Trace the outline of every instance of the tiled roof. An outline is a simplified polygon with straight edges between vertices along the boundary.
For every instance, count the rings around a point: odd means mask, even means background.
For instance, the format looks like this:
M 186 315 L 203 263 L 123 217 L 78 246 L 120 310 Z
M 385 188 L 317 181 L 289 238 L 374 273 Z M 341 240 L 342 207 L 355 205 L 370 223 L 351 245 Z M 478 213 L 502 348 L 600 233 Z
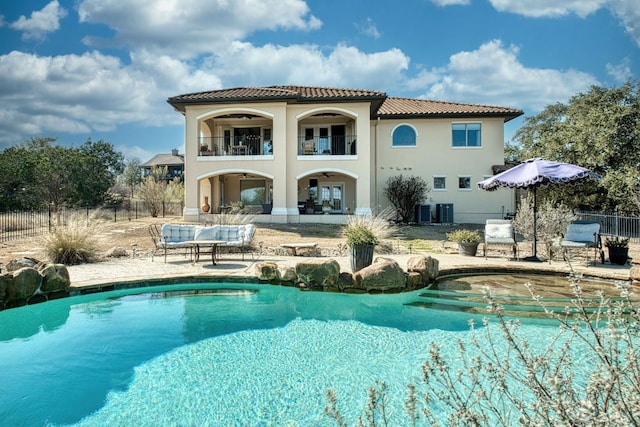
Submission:
M 186 94 L 170 98 L 168 102 L 173 105 L 176 104 L 206 102 L 254 101 L 280 99 L 289 99 L 303 101 L 334 99 L 342 99 L 351 100 L 361 98 L 386 98 L 386 93 L 377 91 L 352 89 L 300 86 L 273 86 L 269 87 L 243 87 Z
M 183 112 L 186 104 L 244 102 L 255 102 L 277 100 L 293 102 L 339 101 L 344 102 L 371 101 L 371 118 L 378 117 L 382 119 L 402 118 L 437 117 L 459 117 L 482 116 L 504 117 L 505 122 L 523 114 L 522 110 L 504 107 L 456 103 L 406 98 L 388 97 L 385 92 L 359 89 L 285 85 L 286 86 L 252 87 L 242 87 L 179 95 L 168 99 L 168 103 Z
M 522 110 L 505 107 L 473 104 L 467 104 L 448 102 L 417 99 L 392 97 L 387 97 L 378 111 L 379 118 L 391 118 L 432 117 L 436 116 L 443 117 L 488 116 L 504 116 L 506 121 L 510 120 L 523 114 Z
M 168 166 L 177 166 L 184 165 L 184 159 L 182 155 L 162 154 L 156 154 L 155 156 L 146 162 L 140 165 L 142 167 Z

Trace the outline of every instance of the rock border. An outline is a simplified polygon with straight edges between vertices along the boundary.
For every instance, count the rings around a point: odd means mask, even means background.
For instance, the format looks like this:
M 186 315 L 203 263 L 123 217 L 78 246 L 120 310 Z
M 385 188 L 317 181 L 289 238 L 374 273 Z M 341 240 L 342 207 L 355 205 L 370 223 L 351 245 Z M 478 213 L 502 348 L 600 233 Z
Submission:
M 288 286 L 294 286 L 304 289 L 334 292 L 357 293 L 394 293 L 420 289 L 435 281 L 439 274 L 439 264 L 438 260 L 429 256 L 416 255 L 407 260 L 406 271 L 393 259 L 380 256 L 375 258 L 371 265 L 362 269 L 355 273 L 347 272 L 341 272 L 339 263 L 335 259 L 299 261 L 294 267 L 288 266 L 281 266 L 277 263 L 272 261 L 266 261 L 255 263 L 255 274 L 260 282 Z

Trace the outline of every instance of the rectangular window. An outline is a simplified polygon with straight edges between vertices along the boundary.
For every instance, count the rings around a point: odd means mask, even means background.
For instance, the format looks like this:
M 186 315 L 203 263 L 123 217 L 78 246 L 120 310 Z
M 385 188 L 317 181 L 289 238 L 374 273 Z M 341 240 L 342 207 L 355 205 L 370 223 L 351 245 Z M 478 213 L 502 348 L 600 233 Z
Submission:
M 461 190 L 471 190 L 471 177 L 469 176 L 459 176 L 458 179 L 458 189 Z
M 433 187 L 434 191 L 445 191 L 446 189 L 446 177 L 442 176 L 434 176 L 433 179 Z
M 467 124 L 463 123 L 454 123 L 452 126 L 452 147 L 481 147 L 481 123 L 471 123 Z

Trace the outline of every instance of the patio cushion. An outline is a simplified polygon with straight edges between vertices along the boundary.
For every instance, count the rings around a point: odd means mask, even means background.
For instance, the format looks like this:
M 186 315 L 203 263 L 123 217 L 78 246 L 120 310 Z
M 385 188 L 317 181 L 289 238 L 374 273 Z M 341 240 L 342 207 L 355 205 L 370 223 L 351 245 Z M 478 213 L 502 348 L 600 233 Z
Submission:
M 573 223 L 568 226 L 566 235 L 562 244 L 564 245 L 568 245 L 568 242 L 572 242 L 574 246 L 577 242 L 581 243 L 596 244 L 596 236 L 599 232 L 600 228 L 600 224 L 596 223 L 589 223 L 581 224 L 577 223 Z
M 194 240 L 195 226 L 186 224 L 178 224 L 166 223 L 162 225 L 161 233 L 163 241 L 166 243 L 174 243 L 187 241 Z
M 508 243 L 513 243 L 513 226 L 510 224 L 487 224 L 485 227 L 485 234 L 488 240 L 495 242 L 498 240 L 504 240 Z
M 219 235 L 219 231 L 220 225 L 215 225 L 213 226 L 199 226 L 195 228 L 194 240 L 220 240 Z

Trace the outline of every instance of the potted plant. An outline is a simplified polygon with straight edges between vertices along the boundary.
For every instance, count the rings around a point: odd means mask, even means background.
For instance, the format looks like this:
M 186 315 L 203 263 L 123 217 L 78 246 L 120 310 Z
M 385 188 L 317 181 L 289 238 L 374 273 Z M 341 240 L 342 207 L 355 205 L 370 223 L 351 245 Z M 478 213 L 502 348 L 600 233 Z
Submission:
M 314 212 L 315 200 L 311 198 L 310 198 L 306 200 L 305 206 L 306 214 L 313 214 Z
M 322 207 L 324 214 L 329 214 L 329 213 L 332 209 L 332 207 L 329 201 L 327 200 L 323 200 Z
M 460 255 L 469 256 L 476 256 L 477 248 L 482 239 L 479 232 L 475 230 L 458 229 L 454 231 L 447 234 L 448 240 L 458 243 L 458 250 Z
M 393 231 L 391 224 L 385 216 L 379 215 L 352 215 L 349 219 L 343 230 L 343 235 L 346 239 L 346 243 L 349 248 L 351 268 L 352 272 L 356 272 L 367 266 L 371 265 L 373 261 L 374 247 L 379 244 L 381 240 L 390 236 Z
M 613 237 L 607 237 L 605 240 L 605 245 L 608 249 L 609 259 L 612 264 L 623 265 L 627 262 L 628 258 L 629 242 L 629 238 L 624 238 L 615 236 Z

